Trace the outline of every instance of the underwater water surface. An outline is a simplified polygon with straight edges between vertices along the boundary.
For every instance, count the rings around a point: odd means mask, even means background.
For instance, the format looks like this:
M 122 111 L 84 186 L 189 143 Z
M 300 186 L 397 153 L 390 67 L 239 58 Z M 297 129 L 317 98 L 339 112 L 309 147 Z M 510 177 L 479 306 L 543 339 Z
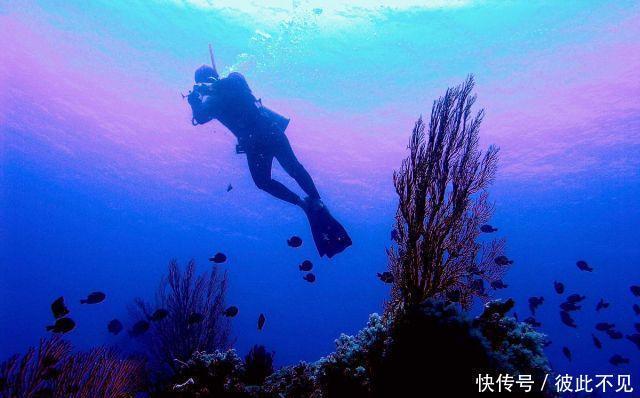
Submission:
M 528 297 L 545 296 L 535 317 L 553 342 L 546 350 L 555 371 L 563 373 L 628 373 L 640 379 L 640 350 L 626 339 L 613 340 L 602 334 L 603 350 L 592 344 L 593 323 L 608 321 L 628 335 L 640 320 L 631 307 L 640 303 L 628 287 L 640 284 L 640 5 L 636 1 L 535 2 L 469 1 L 355 1 L 349 7 L 338 2 L 303 1 L 249 2 L 177 1 L 19 1 L 0 4 L 0 334 L 2 359 L 22 350 L 47 334 L 51 301 L 64 294 L 79 326 L 67 336 L 80 348 L 106 343 L 126 343 L 127 336 L 111 336 L 105 327 L 111 318 L 127 319 L 134 297 L 152 297 L 172 257 L 183 263 L 194 258 L 202 271 L 213 266 L 207 259 L 219 251 L 229 257 L 219 268 L 228 271 L 229 289 L 226 300 L 240 309 L 231 326 L 236 348 L 244 355 L 255 343 L 274 351 L 277 366 L 313 360 L 332 351 L 338 334 L 359 331 L 371 312 L 381 312 L 390 288 L 375 277 L 385 269 L 397 202 L 391 175 L 400 166 L 414 122 L 420 115 L 429 116 L 433 100 L 472 72 L 476 79 L 477 106 L 486 109 L 480 144 L 500 146 L 499 172 L 489 194 L 496 207 L 492 223 L 507 241 L 507 254 L 515 261 L 495 297 L 514 297 L 520 318 L 529 316 Z M 243 156 L 235 153 L 235 137 L 217 122 L 195 127 L 184 95 L 193 85 L 193 69 L 209 61 L 208 44 L 212 44 L 220 73 L 241 72 L 265 105 L 292 119 L 286 133 L 297 155 L 314 179 L 325 203 L 349 231 L 354 245 L 330 260 L 317 255 L 304 212 L 255 188 Z M 562 325 L 553 281 L 563 281 L 568 292 L 586 295 L 582 310 L 575 313 L 576 330 Z M 107 293 L 107 300 L 95 308 L 81 307 L 78 300 L 96 289 Z M 314 262 L 315 283 L 305 282 L 297 266 L 306 258 Z M 630 363 L 616 368 L 608 362 L 613 353 L 630 358 Z M 304 245 L 294 250 L 286 244 L 291 235 L 301 236 Z M 273 176 L 292 186 L 292 181 L 277 164 Z M 594 272 L 579 271 L 576 261 L 587 260 Z M 601 297 L 612 304 L 607 310 L 594 311 Z M 260 312 L 267 318 L 263 331 L 255 329 Z M 572 362 L 562 356 L 563 345 L 572 349 Z

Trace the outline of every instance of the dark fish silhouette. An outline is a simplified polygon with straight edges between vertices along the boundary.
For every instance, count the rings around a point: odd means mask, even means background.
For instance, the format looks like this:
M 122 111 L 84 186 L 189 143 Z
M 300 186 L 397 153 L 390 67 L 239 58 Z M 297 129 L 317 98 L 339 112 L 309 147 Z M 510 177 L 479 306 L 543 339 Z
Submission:
M 62 334 L 67 333 L 73 330 L 76 326 L 75 322 L 71 319 L 67 317 L 62 317 L 64 318 L 57 319 L 54 325 L 48 326 L 46 328 L 47 331 L 51 331 L 54 333 L 58 333 Z
M 601 331 L 605 331 L 612 330 L 615 326 L 615 324 L 604 322 L 600 322 L 595 325 L 596 330 Z
M 266 320 L 266 318 L 262 312 L 259 316 L 257 324 L 257 327 L 260 332 L 263 328 Z
M 557 294 L 563 294 L 565 289 L 564 284 L 561 282 L 554 281 L 554 288 Z
M 473 291 L 480 295 L 484 295 L 485 293 L 484 281 L 481 279 L 476 279 L 471 282 L 470 286 Z
M 377 276 L 382 282 L 390 284 L 394 282 L 394 278 L 392 273 L 387 271 L 381 273 L 377 273 Z
M 630 341 L 635 344 L 638 349 L 640 349 L 640 333 L 635 333 L 631 335 L 627 335 L 626 338 Z
M 392 241 L 398 242 L 399 236 L 399 235 L 396 229 L 393 229 L 390 234 L 390 237 Z
M 494 280 L 496 281 L 492 281 L 490 285 L 495 290 L 504 289 L 508 287 L 507 283 L 506 285 L 502 280 Z
M 605 309 L 609 307 L 610 305 L 611 304 L 606 302 L 601 298 L 599 302 L 597 303 L 596 307 L 596 311 L 598 311 L 598 313 L 601 309 Z
M 60 375 L 60 370 L 54 367 L 49 367 L 44 370 L 44 371 L 42 375 L 42 379 L 49 381 L 54 380 Z
M 563 355 L 570 361 L 572 360 L 572 356 L 571 352 L 568 347 L 564 346 L 562 349 Z
M 632 307 L 635 314 L 636 315 L 640 315 L 640 305 L 636 304 L 635 303 Z
M 123 326 L 121 322 L 117 319 L 113 319 L 108 323 L 107 328 L 109 332 L 115 335 L 117 335 L 123 330 Z
M 130 337 L 136 337 L 140 336 L 149 330 L 150 326 L 150 323 L 146 321 L 143 320 L 137 321 L 129 332 Z
M 609 361 L 612 365 L 617 366 L 621 365 L 622 364 L 629 364 L 629 359 L 621 356 L 617 354 L 616 354 L 612 356 Z
M 299 270 L 307 272 L 312 270 L 313 266 L 312 262 L 308 260 L 304 260 L 299 266 Z
M 167 317 L 169 313 L 168 310 L 164 309 L 157 309 L 149 318 L 149 320 L 157 322 L 162 320 Z
M 64 302 L 64 298 L 62 296 L 57 299 L 51 304 L 51 310 L 55 319 L 58 319 L 63 317 L 70 313 Z
M 582 301 L 586 298 L 586 296 L 582 296 L 578 294 L 573 294 L 569 296 L 568 296 L 566 300 L 567 302 L 572 303 L 578 303 Z
M 81 305 L 82 304 L 95 304 L 100 303 L 105 300 L 106 296 L 103 292 L 96 291 L 89 294 L 87 298 L 85 299 L 80 300 Z
M 234 187 L 230 184 L 229 184 L 226 190 L 226 192 L 230 192 L 233 188 Z
M 544 296 L 534 297 L 536 296 L 528 298 L 529 308 L 532 314 L 535 315 L 536 310 L 539 306 L 543 304 L 544 300 Z
M 491 233 L 497 231 L 498 229 L 488 224 L 485 224 L 480 227 L 480 231 L 484 233 Z
M 580 260 L 576 262 L 577 267 L 582 271 L 591 272 L 594 270 L 594 269 L 588 265 L 586 261 L 582 260 Z
M 304 277 L 303 275 L 303 279 L 310 283 L 311 283 L 315 282 L 316 278 L 314 274 L 312 273 L 307 273 Z
M 224 310 L 223 315 L 225 315 L 227 317 L 235 317 L 238 313 L 239 311 L 237 307 L 235 306 L 231 306 Z
M 446 296 L 448 300 L 454 303 L 456 303 L 460 301 L 460 297 L 461 295 L 459 290 L 451 290 L 446 293 Z
M 214 263 L 219 264 L 226 262 L 227 258 L 228 257 L 224 254 L 220 252 L 217 252 L 213 257 L 209 258 L 209 262 L 210 261 Z
M 301 246 L 303 242 L 301 238 L 297 236 L 293 236 L 287 240 L 287 243 L 290 247 L 297 248 Z
M 539 327 L 543 325 L 539 322 L 533 317 L 528 317 L 523 321 L 533 327 Z
M 611 329 L 606 331 L 607 335 L 612 339 L 616 340 L 621 339 L 623 338 L 623 334 L 621 332 Z
M 508 265 L 513 264 L 514 261 L 507 258 L 507 257 L 503 255 L 495 258 L 494 261 L 497 265 L 503 266 L 507 266 Z
M 565 302 L 560 304 L 560 308 L 564 311 L 569 312 L 576 311 L 581 309 L 581 306 L 578 306 L 577 304 L 569 302 Z
M 565 325 L 573 328 L 577 328 L 577 326 L 575 322 L 568 312 L 564 311 L 561 311 L 560 314 L 561 320 Z
M 195 312 L 193 313 L 191 313 L 187 320 L 187 323 L 190 325 L 200 323 L 204 320 L 204 316 L 202 314 Z
M 592 334 L 593 343 L 596 348 L 600 349 L 602 348 L 602 344 L 600 340 L 594 335 Z
M 631 287 L 630 285 L 630 290 L 634 296 L 639 297 L 640 297 L 640 286 L 636 285 L 632 285 Z

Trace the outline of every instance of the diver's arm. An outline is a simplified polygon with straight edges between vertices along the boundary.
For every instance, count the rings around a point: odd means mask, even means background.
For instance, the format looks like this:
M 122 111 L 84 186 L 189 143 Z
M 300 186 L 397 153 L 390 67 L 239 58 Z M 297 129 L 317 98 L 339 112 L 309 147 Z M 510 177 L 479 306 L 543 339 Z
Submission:
M 212 108 L 213 102 L 211 96 L 205 96 L 203 101 L 203 98 L 198 92 L 194 91 L 188 97 L 188 101 L 192 109 L 193 119 L 197 124 L 204 124 L 214 119 L 214 113 Z

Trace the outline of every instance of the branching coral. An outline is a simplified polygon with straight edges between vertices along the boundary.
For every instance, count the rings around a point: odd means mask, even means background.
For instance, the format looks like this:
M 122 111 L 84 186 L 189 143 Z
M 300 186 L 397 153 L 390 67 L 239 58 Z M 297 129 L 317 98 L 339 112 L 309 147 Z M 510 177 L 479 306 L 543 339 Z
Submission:
M 156 294 L 155 301 L 151 304 L 140 299 L 136 300 L 138 319 L 147 320 L 156 309 L 160 308 L 168 310 L 168 315 L 163 319 L 152 324 L 148 332 L 139 338 L 151 360 L 153 365 L 161 369 L 168 367 L 174 373 L 178 370 L 177 361 L 187 361 L 195 351 L 212 351 L 229 348 L 230 321 L 223 314 L 227 283 L 226 274 L 220 275 L 215 268 L 204 274 L 197 275 L 195 262 L 191 260 L 183 271 L 174 259 L 169 265 L 168 275 L 162 279 Z M 202 314 L 202 322 L 189 322 L 189 317 L 193 314 Z
M 42 339 L 38 348 L 29 348 L 23 356 L 15 355 L 0 367 L 0 377 L 3 383 L 0 393 L 0 397 L 19 397 L 24 398 L 48 397 L 55 398 L 86 398 L 95 397 L 114 398 L 133 397 L 142 384 L 143 379 L 142 372 L 144 365 L 142 361 L 135 359 L 123 359 L 116 350 L 102 347 L 95 348 L 85 353 L 71 353 L 71 345 L 57 337 L 49 339 Z
M 273 362 L 274 353 L 267 351 L 265 347 L 261 345 L 255 345 L 245 357 L 244 364 L 244 382 L 250 385 L 262 385 L 267 377 L 271 375 L 274 371 Z
M 397 247 L 389 250 L 390 270 L 394 277 L 391 307 L 402 304 L 418 304 L 428 298 L 443 298 L 449 293 L 454 294 L 465 308 L 470 305 L 473 297 L 486 295 L 478 280 L 490 282 L 499 278 L 504 269 L 493 260 L 502 253 L 504 242 L 498 239 L 486 244 L 478 242 L 479 228 L 489 220 L 493 211 L 485 188 L 492 182 L 496 171 L 499 150 L 491 145 L 484 154 L 478 148 L 479 130 L 483 117 L 483 110 L 472 116 L 471 109 L 476 99 L 471 93 L 475 84 L 471 76 L 461 85 L 447 90 L 444 96 L 434 102 L 429 125 L 425 134 L 425 124 L 421 118 L 415 123 L 409 146 L 409 154 L 393 177 L 399 201 L 396 217 Z

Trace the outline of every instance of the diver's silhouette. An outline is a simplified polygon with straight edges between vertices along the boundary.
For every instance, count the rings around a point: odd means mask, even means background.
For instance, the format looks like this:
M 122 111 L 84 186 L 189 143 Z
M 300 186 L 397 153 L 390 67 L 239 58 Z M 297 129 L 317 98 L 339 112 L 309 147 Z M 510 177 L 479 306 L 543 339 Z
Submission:
M 217 119 L 235 135 L 238 141 L 236 152 L 246 154 L 251 175 L 256 186 L 260 189 L 280 199 L 301 207 L 305 212 L 310 222 L 313 236 L 320 255 L 332 256 L 342 251 L 352 243 L 344 228 L 332 217 L 323 203 L 310 175 L 297 159 L 285 134 L 289 119 L 263 106 L 261 100 L 257 100 L 252 93 L 245 79 L 240 73 L 234 72 L 223 78 L 219 77 L 211 52 L 212 65 L 203 65 L 195 71 L 195 88 L 186 96 L 193 112 L 192 124 L 197 125 Z M 305 200 L 271 177 L 272 162 L 275 157 L 285 171 L 293 178 L 308 196 Z

